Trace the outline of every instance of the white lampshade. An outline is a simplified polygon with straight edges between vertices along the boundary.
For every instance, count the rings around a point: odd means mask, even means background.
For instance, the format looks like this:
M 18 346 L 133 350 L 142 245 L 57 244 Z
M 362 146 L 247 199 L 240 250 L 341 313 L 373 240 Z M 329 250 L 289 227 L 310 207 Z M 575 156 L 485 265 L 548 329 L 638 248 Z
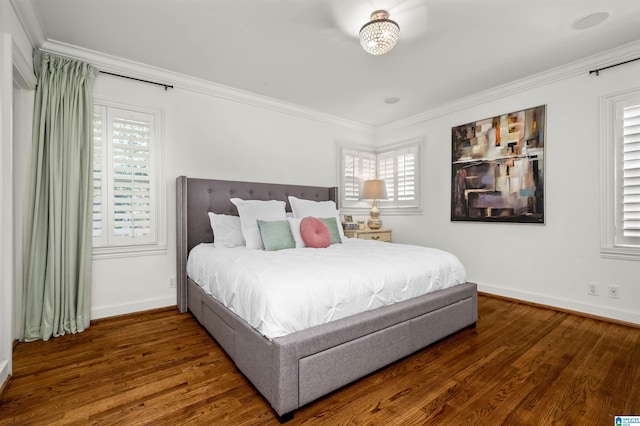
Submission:
M 376 200 L 387 199 L 387 192 L 386 185 L 384 180 L 378 179 L 368 180 L 364 181 L 363 189 L 361 197 L 363 199 L 369 199 Z

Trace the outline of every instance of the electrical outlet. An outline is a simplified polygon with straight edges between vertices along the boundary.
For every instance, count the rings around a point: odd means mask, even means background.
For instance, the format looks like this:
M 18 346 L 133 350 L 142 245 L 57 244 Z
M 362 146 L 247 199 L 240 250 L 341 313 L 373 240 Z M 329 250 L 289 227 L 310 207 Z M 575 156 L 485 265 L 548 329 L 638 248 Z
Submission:
M 171 277 L 170 279 L 169 277 L 168 287 L 171 288 L 175 288 L 176 286 L 176 279 L 175 277 Z
M 609 285 L 608 288 L 608 294 L 609 298 L 614 298 L 619 299 L 620 297 L 620 293 L 619 286 L 613 285 Z
M 588 294 L 590 295 L 597 296 L 599 292 L 598 284 L 594 282 L 589 282 L 588 285 Z

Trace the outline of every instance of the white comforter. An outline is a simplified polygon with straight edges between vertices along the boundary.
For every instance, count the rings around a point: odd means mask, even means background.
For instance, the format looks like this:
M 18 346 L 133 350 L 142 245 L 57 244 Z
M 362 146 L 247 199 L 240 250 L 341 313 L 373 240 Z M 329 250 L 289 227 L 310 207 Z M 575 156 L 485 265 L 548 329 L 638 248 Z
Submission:
M 248 249 L 244 247 L 226 248 L 214 248 L 212 244 L 200 244 L 190 252 L 187 265 L 188 276 L 215 298 L 246 321 L 267 338 L 279 337 L 317 325 L 463 283 L 466 279 L 464 267 L 456 256 L 439 249 L 346 238 L 342 244 L 336 244 L 324 249 L 305 248 L 270 251 Z

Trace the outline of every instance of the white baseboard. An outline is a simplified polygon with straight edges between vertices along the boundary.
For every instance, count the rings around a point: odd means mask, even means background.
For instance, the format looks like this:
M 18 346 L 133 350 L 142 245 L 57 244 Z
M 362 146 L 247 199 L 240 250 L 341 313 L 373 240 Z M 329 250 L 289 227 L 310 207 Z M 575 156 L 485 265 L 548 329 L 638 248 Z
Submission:
M 155 299 L 150 299 L 128 303 L 98 307 L 92 307 L 91 312 L 91 320 L 127 314 L 176 305 L 176 296 L 171 296 Z
M 8 379 L 10 376 L 12 372 L 10 370 L 10 364 L 8 360 L 5 359 L 0 361 L 0 395 L 1 393 L 4 388 L 8 383 Z
M 482 284 L 478 283 L 478 291 L 485 293 L 524 301 L 582 313 L 640 325 L 640 313 L 603 307 L 581 303 L 570 300 L 562 299 L 490 285 Z M 150 299 L 126 304 L 122 304 L 92 308 L 91 313 L 91 319 L 96 319 L 126 314 L 176 305 L 176 300 L 175 296 L 156 299 Z
M 524 301 L 572 311 L 583 313 L 589 315 L 640 325 L 640 313 L 586 304 L 570 300 L 555 298 L 533 293 L 525 292 L 489 285 L 478 283 L 478 291 L 485 293 Z

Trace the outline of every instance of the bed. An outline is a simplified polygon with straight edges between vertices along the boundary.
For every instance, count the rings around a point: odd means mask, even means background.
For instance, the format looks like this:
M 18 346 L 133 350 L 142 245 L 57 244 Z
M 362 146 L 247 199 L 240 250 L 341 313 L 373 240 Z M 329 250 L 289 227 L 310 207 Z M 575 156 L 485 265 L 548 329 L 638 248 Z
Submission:
M 317 201 L 337 200 L 337 189 L 333 187 L 320 187 L 199 179 L 180 176 L 177 180 L 177 302 L 180 312 L 191 312 L 201 325 L 208 331 L 241 371 L 270 404 L 281 423 L 291 419 L 295 410 L 341 387 L 467 327 L 474 327 L 477 320 L 477 284 L 468 282 L 396 303 L 370 310 L 274 338 L 267 338 L 244 320 L 207 293 L 186 274 L 189 251 L 202 243 L 211 243 L 214 239 L 208 213 L 238 215 L 237 209 L 229 198 L 284 201 L 290 211 L 288 196 Z

